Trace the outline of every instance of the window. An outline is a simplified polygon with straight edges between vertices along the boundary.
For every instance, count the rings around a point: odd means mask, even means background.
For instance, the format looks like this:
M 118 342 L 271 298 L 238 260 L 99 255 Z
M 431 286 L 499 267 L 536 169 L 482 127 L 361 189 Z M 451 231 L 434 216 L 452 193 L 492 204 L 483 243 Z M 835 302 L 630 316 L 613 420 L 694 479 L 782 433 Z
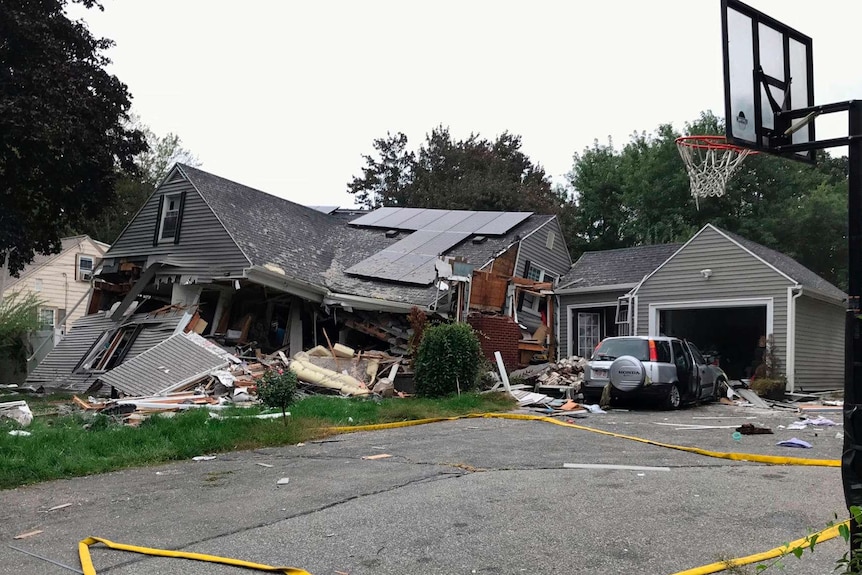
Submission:
M 92 278 L 94 263 L 94 257 L 79 254 L 77 257 L 77 271 L 76 276 L 78 281 L 85 282 L 89 282 Z
M 179 221 L 182 195 L 180 194 L 171 194 L 163 197 L 163 202 L 161 220 L 161 229 L 159 237 L 160 240 L 174 240 L 176 236 Z
M 539 282 L 553 282 L 557 280 L 556 276 L 537 267 L 531 264 L 529 264 L 524 278 Z M 523 301 L 522 309 L 531 310 L 539 314 L 541 302 L 544 298 L 525 293 Z
M 549 231 L 548 234 L 546 244 L 546 248 L 549 250 L 553 250 L 554 245 L 555 241 L 555 232 L 553 231 Z
M 55 310 L 52 308 L 40 308 L 38 317 L 40 326 L 39 329 L 42 330 L 49 330 L 54 328 L 55 322 Z
M 601 336 L 600 332 L 601 326 L 601 313 L 577 313 L 577 356 L 588 358 L 601 340 Z

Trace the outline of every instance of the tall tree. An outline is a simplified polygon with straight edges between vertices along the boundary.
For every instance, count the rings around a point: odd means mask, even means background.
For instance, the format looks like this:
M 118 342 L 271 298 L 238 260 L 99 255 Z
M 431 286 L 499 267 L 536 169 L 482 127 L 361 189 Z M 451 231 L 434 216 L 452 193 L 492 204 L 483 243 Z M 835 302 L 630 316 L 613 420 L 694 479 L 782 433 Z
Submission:
M 361 203 L 369 207 L 390 206 L 486 210 L 518 210 L 557 214 L 566 199 L 556 192 L 541 166 L 532 162 L 521 150 L 521 137 L 505 132 L 492 141 L 473 133 L 465 140 L 453 140 L 447 128 L 440 126 L 431 131 L 416 153 L 409 150 L 407 137 L 402 132 L 373 141 L 377 156 L 365 155 L 362 175 L 347 183 L 348 191 Z
M 143 133 L 127 125 L 130 97 L 127 87 L 104 69 L 111 61 L 102 53 L 113 44 L 110 40 L 93 36 L 83 21 L 71 21 L 65 13 L 67 3 L 76 1 L 88 8 L 101 7 L 95 0 L 3 0 L 0 4 L 0 254 L 8 254 L 9 271 L 16 273 L 38 253 L 56 253 L 60 247 L 60 238 L 64 230 L 78 227 L 84 220 L 96 217 L 114 196 L 118 168 L 134 172 L 133 157 L 146 149 Z
M 116 193 L 98 216 L 82 221 L 79 226 L 68 231 L 69 235 L 86 234 L 95 239 L 108 243 L 112 243 L 159 185 L 173 165 L 178 162 L 194 166 L 200 165 L 198 158 L 183 146 L 180 138 L 171 132 L 161 138 L 136 117 L 132 116 L 132 127 L 144 134 L 148 149 L 134 157 L 134 164 L 136 168 L 135 173 L 123 172 L 118 175 L 116 183 Z

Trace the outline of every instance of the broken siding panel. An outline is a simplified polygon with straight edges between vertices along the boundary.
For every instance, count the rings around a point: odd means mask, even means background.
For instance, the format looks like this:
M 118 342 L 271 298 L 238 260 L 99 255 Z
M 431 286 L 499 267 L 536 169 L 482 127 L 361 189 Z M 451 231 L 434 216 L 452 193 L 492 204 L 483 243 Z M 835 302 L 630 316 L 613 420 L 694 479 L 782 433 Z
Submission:
M 99 313 L 84 317 L 74 323 L 66 335 L 30 375 L 27 379 L 27 385 L 83 391 L 95 380 L 95 376 L 88 373 L 74 374 L 73 370 L 97 340 L 105 331 L 113 328 L 115 324 L 106 312 Z
M 795 390 L 809 392 L 823 390 L 842 389 L 844 384 L 844 348 L 845 336 L 844 329 L 845 315 L 844 306 L 827 303 L 804 295 L 796 299 L 795 354 L 794 385 Z
M 569 322 L 570 316 L 568 306 L 581 306 L 593 304 L 603 304 L 611 302 L 617 302 L 618 298 L 626 294 L 628 292 L 616 290 L 618 291 L 598 292 L 593 292 L 581 294 L 565 294 L 559 296 L 560 348 L 559 346 L 560 354 L 568 353 L 569 331 Z
M 193 342 L 183 334 L 177 334 L 104 374 L 99 379 L 103 385 L 114 387 L 125 395 L 136 396 L 153 395 L 175 384 L 187 381 L 196 376 L 227 365 L 225 360 Z
M 787 288 L 795 284 L 714 230 L 706 228 L 658 271 L 644 282 L 637 291 L 637 331 L 639 335 L 647 335 L 649 328 L 649 304 L 694 301 L 757 298 L 773 298 L 773 332 L 782 363 L 786 361 L 787 311 Z M 712 269 L 712 275 L 708 280 L 703 277 L 701 270 Z
M 148 201 L 107 253 L 105 258 L 126 258 L 164 255 L 184 262 L 183 273 L 209 273 L 218 276 L 241 273 L 250 263 L 201 196 L 188 181 L 174 179 L 162 185 Z M 170 240 L 160 242 L 157 246 L 153 246 L 153 240 L 160 222 L 159 206 L 161 196 L 186 192 L 180 227 L 180 240 L 176 245 Z

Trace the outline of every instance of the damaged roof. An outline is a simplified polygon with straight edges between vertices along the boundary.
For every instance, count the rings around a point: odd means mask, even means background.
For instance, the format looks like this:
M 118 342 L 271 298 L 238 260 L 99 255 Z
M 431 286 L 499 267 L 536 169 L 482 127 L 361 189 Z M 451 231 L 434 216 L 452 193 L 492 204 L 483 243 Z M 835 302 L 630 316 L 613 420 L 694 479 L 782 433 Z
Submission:
M 134 314 L 120 321 L 111 320 L 111 310 L 85 316 L 75 322 L 57 345 L 39 364 L 26 380 L 27 385 L 51 389 L 84 392 L 92 386 L 103 372 L 80 369 L 76 369 L 86 358 L 103 334 L 127 326 L 144 325 L 137 337 L 130 345 L 124 360 L 129 361 L 172 335 L 186 315 L 186 311 L 155 312 Z
M 655 244 L 634 247 L 583 253 L 573 265 L 569 272 L 560 279 L 559 290 L 627 285 L 632 287 L 672 256 L 683 244 Z
M 287 277 L 299 279 L 337 293 L 384 300 L 413 305 L 429 305 L 437 299 L 435 285 L 411 285 L 378 279 L 368 279 L 349 274 L 346 270 L 408 236 L 404 232 L 388 239 L 383 229 L 371 229 L 352 226 L 345 220 L 183 164 L 177 164 L 177 168 L 204 198 L 236 243 L 253 264 L 259 266 L 274 265 L 282 269 Z M 475 244 L 468 238 L 444 252 L 446 256 L 461 256 L 479 268 L 517 241 L 555 217 L 548 215 L 531 215 L 500 236 L 488 236 L 483 243 Z

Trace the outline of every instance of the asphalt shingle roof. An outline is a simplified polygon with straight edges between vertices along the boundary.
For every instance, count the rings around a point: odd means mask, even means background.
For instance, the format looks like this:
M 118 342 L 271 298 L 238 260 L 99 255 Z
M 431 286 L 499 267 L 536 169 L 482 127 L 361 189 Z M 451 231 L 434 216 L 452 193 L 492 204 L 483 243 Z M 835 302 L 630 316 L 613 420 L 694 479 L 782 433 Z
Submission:
M 590 252 L 585 252 L 573 265 L 569 272 L 562 277 L 559 283 L 560 289 L 594 287 L 637 283 L 663 263 L 680 248 L 682 244 L 656 244 L 627 248 Z
M 385 237 L 384 230 L 349 226 L 346 220 L 234 182 L 179 163 L 179 168 L 206 200 L 238 245 L 255 265 L 275 264 L 284 270 L 287 275 L 339 293 L 369 297 L 410 304 L 428 305 L 436 299 L 436 287 L 432 285 L 424 287 L 362 278 L 346 274 L 345 270 L 403 238 L 404 234 L 391 238 Z M 468 262 L 480 267 L 520 238 L 554 218 L 550 215 L 533 215 L 501 236 L 488 236 L 484 243 L 474 245 L 470 238 L 446 252 L 446 256 L 464 256 Z

